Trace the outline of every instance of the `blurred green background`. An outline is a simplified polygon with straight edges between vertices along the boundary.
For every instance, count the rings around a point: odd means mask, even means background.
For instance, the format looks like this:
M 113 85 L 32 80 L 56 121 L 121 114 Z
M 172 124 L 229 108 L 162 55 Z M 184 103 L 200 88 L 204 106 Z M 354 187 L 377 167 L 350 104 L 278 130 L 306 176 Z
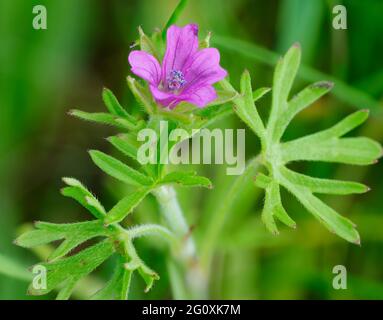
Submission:
M 73 222 L 91 218 L 75 203 L 59 194 L 62 176 L 73 176 L 84 182 L 109 208 L 124 194 L 123 187 L 103 174 L 90 162 L 86 149 L 112 150 L 104 138 L 112 134 L 114 129 L 85 123 L 68 116 L 67 112 L 74 107 L 94 112 L 103 110 L 101 91 L 104 86 L 110 88 L 128 108 L 135 108 L 135 103 L 126 86 L 126 76 L 130 73 L 127 59 L 130 44 L 137 38 L 137 26 L 141 25 L 147 34 L 164 25 L 178 2 L 166 0 L 0 0 L 0 271 L 17 277 L 0 275 L 0 299 L 31 299 L 26 294 L 27 283 L 24 268 L 38 262 L 41 251 L 31 252 L 11 244 L 22 225 L 37 220 L 56 222 Z M 202 36 L 212 30 L 212 44 L 221 50 L 222 64 L 236 85 L 242 69 L 250 69 L 255 87 L 271 85 L 273 63 L 295 41 L 301 42 L 304 65 L 293 90 L 298 90 L 309 82 L 320 80 L 332 80 L 337 84 L 333 92 L 299 115 L 290 127 L 285 140 L 328 127 L 357 108 L 370 108 L 370 120 L 357 132 L 383 142 L 383 21 L 383 1 L 379 0 L 267 0 L 190 0 L 178 24 L 199 23 Z M 362 240 L 362 247 L 349 244 L 328 232 L 288 194 L 284 193 L 284 206 L 298 224 L 297 230 L 282 229 L 278 238 L 268 234 L 260 220 L 260 209 L 264 194 L 250 184 L 239 196 L 227 220 L 216 251 L 211 281 L 211 297 L 222 299 L 383 299 L 383 199 L 382 164 L 366 167 L 305 163 L 296 166 L 299 171 L 322 177 L 332 177 L 361 181 L 373 189 L 368 194 L 342 197 L 326 197 L 326 201 L 357 224 Z M 199 244 L 203 244 L 204 229 L 213 222 L 210 218 L 227 191 L 234 178 L 225 175 L 225 167 L 216 165 L 196 168 L 199 172 L 211 178 L 215 185 L 213 191 L 199 190 L 178 190 L 179 197 Z M 162 276 L 149 295 L 143 294 L 143 284 L 138 277 L 134 279 L 132 298 L 168 299 L 171 295 L 162 249 L 153 241 L 140 239 L 139 246 L 142 258 Z M 111 260 L 94 273 L 77 293 L 78 298 L 97 287 L 110 276 L 113 264 Z M 158 221 L 158 209 L 154 200 L 148 197 L 133 216 L 134 221 Z M 48 15 L 48 30 L 32 29 L 32 7 L 38 4 L 46 5 Z M 347 30 L 332 29 L 333 6 L 341 3 L 347 7 Z M 347 290 L 334 290 L 332 286 L 334 265 L 345 265 L 348 272 Z M 249 133 L 246 138 L 246 155 L 249 159 L 260 151 L 256 137 Z M 231 115 L 216 125 L 223 128 L 244 128 L 244 124 Z M 259 103 L 260 112 L 266 115 L 270 99 L 269 95 Z

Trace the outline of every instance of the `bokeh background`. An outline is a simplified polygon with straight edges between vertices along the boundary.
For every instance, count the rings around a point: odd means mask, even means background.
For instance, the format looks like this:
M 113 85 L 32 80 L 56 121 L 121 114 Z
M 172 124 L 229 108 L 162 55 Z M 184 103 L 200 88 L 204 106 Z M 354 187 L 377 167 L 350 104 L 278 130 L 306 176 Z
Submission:
M 32 252 L 11 244 L 22 228 L 32 221 L 73 222 L 91 218 L 80 206 L 59 194 L 62 176 L 74 176 L 82 181 L 110 208 L 123 194 L 124 188 L 100 172 L 92 163 L 86 151 L 95 148 L 112 152 L 104 138 L 114 133 L 114 129 L 82 122 L 66 114 L 72 107 L 94 112 L 103 110 L 101 91 L 104 86 L 113 90 L 127 108 L 136 108 L 135 103 L 127 88 L 126 77 L 129 73 L 127 59 L 130 44 L 137 38 L 137 26 L 141 25 L 147 33 L 163 27 L 177 4 L 177 0 L 0 0 L 0 274 L 0 299 L 32 299 L 25 294 L 27 286 L 25 269 L 38 261 L 46 248 Z M 221 49 L 222 64 L 229 72 L 235 85 L 243 69 L 250 69 L 255 87 L 271 86 L 272 68 L 278 56 L 298 40 L 303 50 L 303 66 L 293 89 L 298 90 L 312 81 L 331 80 L 337 84 L 333 92 L 299 115 L 290 127 L 285 138 L 289 139 L 327 127 L 358 108 L 370 108 L 371 116 L 367 123 L 355 132 L 383 141 L 383 2 L 379 0 L 208 0 L 190 0 L 178 23 L 198 22 L 202 35 L 212 30 L 212 44 Z M 362 181 L 373 189 L 366 195 L 326 197 L 326 201 L 357 224 L 362 240 L 362 247 L 349 244 L 328 232 L 288 194 L 284 194 L 284 206 L 299 225 L 296 231 L 281 227 L 281 236 L 275 237 L 267 233 L 260 220 L 260 209 L 263 199 L 261 191 L 250 185 L 241 192 L 227 220 L 216 249 L 210 290 L 212 298 L 231 299 L 383 299 L 383 293 L 383 166 L 357 167 L 330 164 L 304 163 L 297 167 L 300 171 L 317 176 Z M 196 169 L 211 178 L 215 185 L 214 191 L 178 189 L 181 203 L 190 223 L 195 226 L 195 233 L 199 246 L 203 245 L 204 230 L 213 222 L 210 218 L 229 188 L 234 178 L 226 176 L 224 166 L 202 166 Z M 141 255 L 146 262 L 162 276 L 150 294 L 144 294 L 141 279 L 135 277 L 131 298 L 169 299 L 171 295 L 162 249 L 148 239 L 139 243 Z M 98 287 L 112 273 L 112 260 L 93 273 L 76 293 L 76 298 L 84 298 L 84 293 Z M 147 198 L 134 215 L 133 221 L 156 221 L 158 209 L 153 199 Z M 48 13 L 48 30 L 32 29 L 32 7 L 38 4 L 46 5 Z M 334 290 L 332 286 L 334 265 L 344 265 L 348 271 L 348 290 Z M 347 7 L 347 30 L 332 29 L 333 6 L 341 3 Z M 246 155 L 249 159 L 260 151 L 256 137 L 248 133 Z M 223 128 L 243 128 L 244 124 L 232 115 L 216 125 Z M 259 103 L 260 112 L 266 116 L 270 100 L 269 95 Z

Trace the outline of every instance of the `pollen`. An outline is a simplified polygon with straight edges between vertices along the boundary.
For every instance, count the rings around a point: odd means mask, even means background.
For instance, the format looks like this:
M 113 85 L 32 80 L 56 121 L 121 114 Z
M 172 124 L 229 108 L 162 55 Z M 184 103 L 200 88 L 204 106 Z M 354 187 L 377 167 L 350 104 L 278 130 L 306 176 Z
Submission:
M 172 70 L 169 75 L 167 79 L 167 85 L 169 90 L 173 91 L 177 91 L 181 89 L 186 83 L 186 81 L 182 72 L 183 71 L 176 70 Z

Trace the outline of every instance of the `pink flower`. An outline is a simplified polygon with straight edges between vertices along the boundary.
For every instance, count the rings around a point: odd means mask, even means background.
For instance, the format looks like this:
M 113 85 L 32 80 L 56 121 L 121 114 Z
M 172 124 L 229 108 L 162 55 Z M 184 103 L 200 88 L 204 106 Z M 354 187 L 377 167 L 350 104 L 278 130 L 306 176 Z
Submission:
M 183 27 L 179 27 L 175 25 L 170 26 L 167 31 L 167 46 L 165 55 L 161 65 L 153 56 L 144 51 L 132 51 L 128 59 L 131 66 L 131 71 L 149 83 L 150 90 L 155 100 L 162 105 L 172 109 L 182 101 L 188 102 L 202 108 L 217 98 L 216 91 L 212 85 L 226 77 L 227 73 L 219 64 L 220 60 L 220 55 L 218 50 L 214 48 L 206 48 L 198 51 L 199 42 L 198 39 L 198 26 L 194 24 L 190 24 Z

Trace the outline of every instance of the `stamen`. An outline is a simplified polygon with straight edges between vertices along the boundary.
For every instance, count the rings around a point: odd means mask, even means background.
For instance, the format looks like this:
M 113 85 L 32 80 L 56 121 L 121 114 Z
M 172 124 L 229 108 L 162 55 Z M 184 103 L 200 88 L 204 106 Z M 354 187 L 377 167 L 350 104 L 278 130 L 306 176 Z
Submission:
M 186 83 L 186 81 L 182 72 L 178 70 L 172 70 L 169 75 L 167 79 L 168 89 L 172 91 L 177 91 L 181 89 Z

